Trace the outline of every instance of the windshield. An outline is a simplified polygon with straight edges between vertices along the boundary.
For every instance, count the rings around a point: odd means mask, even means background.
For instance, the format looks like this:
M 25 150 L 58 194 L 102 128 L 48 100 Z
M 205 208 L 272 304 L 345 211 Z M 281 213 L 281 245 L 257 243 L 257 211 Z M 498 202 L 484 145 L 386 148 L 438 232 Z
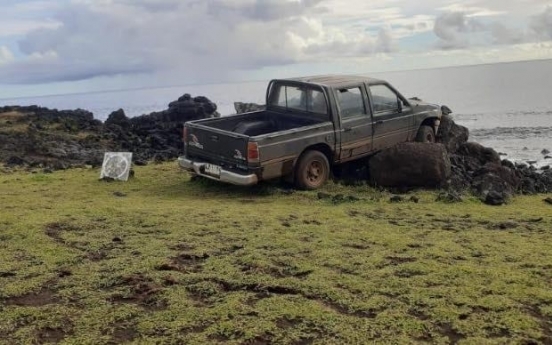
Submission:
M 316 113 L 319 114 L 327 114 L 327 103 L 323 91 L 310 86 L 294 86 L 277 84 L 271 89 L 270 105 L 285 108 L 289 110 L 293 110 Z

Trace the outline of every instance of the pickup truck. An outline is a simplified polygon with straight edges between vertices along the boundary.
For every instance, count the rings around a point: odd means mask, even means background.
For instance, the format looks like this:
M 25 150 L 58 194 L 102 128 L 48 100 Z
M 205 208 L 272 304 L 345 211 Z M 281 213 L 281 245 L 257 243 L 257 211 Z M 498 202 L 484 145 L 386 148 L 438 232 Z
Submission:
M 253 185 L 261 181 L 283 177 L 295 183 L 297 188 L 311 190 L 321 187 L 329 179 L 332 166 L 359 159 L 406 141 L 434 142 L 442 114 L 448 112 L 448 108 L 426 103 L 416 98 L 407 99 L 386 81 L 359 76 L 346 76 L 333 75 L 271 80 L 268 86 L 266 96 L 266 109 L 233 116 L 198 120 L 185 123 L 183 131 L 184 155 L 178 159 L 180 167 L 196 175 L 236 185 Z

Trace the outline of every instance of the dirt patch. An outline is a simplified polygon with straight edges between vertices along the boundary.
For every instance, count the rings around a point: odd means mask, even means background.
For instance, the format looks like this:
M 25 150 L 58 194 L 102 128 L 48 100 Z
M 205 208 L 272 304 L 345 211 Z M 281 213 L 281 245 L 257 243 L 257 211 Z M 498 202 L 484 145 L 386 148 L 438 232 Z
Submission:
M 69 242 L 62 237 L 63 232 L 82 232 L 84 229 L 80 226 L 72 224 L 65 222 L 56 222 L 45 225 L 44 230 L 46 235 L 52 239 L 57 243 L 77 250 L 86 251 L 89 244 L 88 242 Z
M 371 248 L 371 245 L 367 243 L 347 243 L 342 245 L 343 247 L 348 248 L 360 250 L 366 250 Z
M 179 243 L 179 244 L 172 246 L 168 247 L 172 250 L 183 251 L 190 251 L 195 249 L 196 247 L 193 245 L 185 243 Z
M 256 337 L 247 341 L 242 344 L 246 345 L 269 345 L 273 343 L 272 338 L 273 337 L 269 334 L 264 334 L 262 335 L 256 336 Z
M 159 271 L 179 271 L 180 269 L 180 267 L 172 264 L 160 264 L 162 265 L 155 266 L 155 269 Z
M 114 304 L 123 304 L 130 303 L 139 305 L 149 310 L 164 310 L 167 306 L 167 301 L 159 296 L 161 290 L 161 286 L 155 283 L 153 280 L 142 275 L 133 275 L 128 277 L 123 277 L 120 282 L 115 286 L 125 287 L 129 287 L 129 292 L 125 294 L 115 294 L 110 297 L 109 301 Z
M 300 296 L 306 299 L 316 301 L 322 304 L 340 314 L 365 318 L 375 318 L 381 310 L 375 310 L 371 309 L 365 310 L 352 310 L 346 306 L 334 302 L 325 297 L 301 291 L 300 289 L 279 285 L 269 285 L 245 283 L 224 280 L 217 278 L 210 278 L 201 282 L 204 284 L 208 282 L 214 283 L 218 285 L 218 289 L 222 292 L 228 292 L 245 291 L 254 293 L 256 297 L 269 298 L 271 294 L 276 295 L 289 295 Z M 216 292 L 211 293 L 216 294 Z
M 530 306 L 526 306 L 526 309 L 530 315 L 534 318 L 540 323 L 541 327 L 541 331 L 543 336 L 539 340 L 544 344 L 552 344 L 552 319 L 542 314 L 538 306 L 528 305 Z
M 443 323 L 439 325 L 438 326 L 438 330 L 441 334 L 449 339 L 449 344 L 456 344 L 460 341 L 466 338 L 465 337 L 465 336 L 457 331 L 453 327 L 450 323 Z
M 346 306 L 341 304 L 330 301 L 324 300 L 319 301 L 327 307 L 340 314 L 362 318 L 372 319 L 376 318 L 379 313 L 385 310 L 385 308 L 377 309 L 371 309 L 373 308 L 362 310 L 352 310 Z
M 56 271 L 58 275 L 59 278 L 65 278 L 73 275 L 70 269 L 66 268 L 61 268 Z
M 201 254 L 197 254 L 183 253 L 171 259 L 171 263 L 158 266 L 156 269 L 163 271 L 176 271 L 192 273 L 196 273 L 202 271 L 203 263 L 212 256 L 206 253 Z
M 409 278 L 417 276 L 421 276 L 426 275 L 426 273 L 422 271 L 416 269 L 408 268 L 403 268 L 396 271 L 395 272 L 395 276 L 402 278 Z
M 56 292 L 53 288 L 54 282 L 47 282 L 40 290 L 19 296 L 7 298 L 4 302 L 7 305 L 21 306 L 34 307 L 40 307 L 53 304 L 56 304 L 60 302 L 60 299 L 56 296 Z
M 45 234 L 56 242 L 62 244 L 66 244 L 66 242 L 62 237 L 61 235 L 63 231 L 75 231 L 76 229 L 73 225 L 66 223 L 58 222 L 54 222 L 56 223 L 51 223 L 46 225 L 45 228 Z
M 389 265 L 396 266 L 406 263 L 410 263 L 418 261 L 417 260 L 417 258 L 413 257 L 412 257 L 390 256 L 387 256 L 386 259 L 387 260 L 389 261 Z
M 133 341 L 138 337 L 138 333 L 134 326 L 124 325 L 119 323 L 114 329 L 110 340 L 107 344 L 119 344 Z
M 93 262 L 97 262 L 109 259 L 111 251 L 119 247 L 120 249 L 123 244 L 122 240 L 116 241 L 112 239 L 111 242 L 103 244 L 99 248 L 95 249 L 91 249 L 83 245 L 83 243 L 78 244 L 74 243 L 70 243 L 69 245 L 76 249 L 81 250 L 85 252 L 84 258 L 89 260 Z
M 408 314 L 414 317 L 419 320 L 424 321 L 429 320 L 430 318 L 425 312 L 418 307 L 419 308 L 412 308 L 408 310 Z
M 220 289 L 225 292 L 246 291 L 256 293 L 267 293 L 279 295 L 302 295 L 301 291 L 297 289 L 278 285 L 267 285 L 247 283 L 236 282 L 228 281 L 216 278 L 211 278 L 207 280 L 215 283 L 219 285 Z
M 504 222 L 497 223 L 495 224 L 491 224 L 487 226 L 488 229 L 493 230 L 507 230 L 514 229 L 519 227 L 519 224 L 515 222 L 511 221 L 506 221 Z
M 37 331 L 36 338 L 39 344 L 49 343 L 53 343 L 55 344 L 59 343 L 65 339 L 67 332 L 60 328 L 53 328 L 47 327 L 41 329 Z
M 291 278 L 303 279 L 307 278 L 310 274 L 314 272 L 313 270 L 303 270 L 297 267 L 283 264 L 279 264 L 264 266 L 260 266 L 252 264 L 242 264 L 241 267 L 241 271 L 247 274 L 249 273 L 252 274 L 264 273 L 272 276 L 276 278 Z
M 253 307 L 261 300 L 271 298 L 272 295 L 266 292 L 259 292 L 249 297 L 244 303 L 250 306 Z
M 322 224 L 323 223 L 317 220 L 303 220 L 303 223 L 307 225 L 312 225 L 321 226 Z
M 98 250 L 89 251 L 86 255 L 86 258 L 90 260 L 90 261 L 97 262 L 104 260 L 108 257 L 108 253 L 106 250 L 100 249 Z

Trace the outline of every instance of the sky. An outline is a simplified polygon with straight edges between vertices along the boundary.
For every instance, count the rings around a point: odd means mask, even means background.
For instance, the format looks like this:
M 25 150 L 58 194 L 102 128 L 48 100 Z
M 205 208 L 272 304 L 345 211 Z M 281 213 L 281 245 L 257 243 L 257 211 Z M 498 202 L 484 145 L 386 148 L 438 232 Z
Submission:
M 273 78 L 334 73 L 363 73 L 390 71 L 552 58 L 552 2 L 548 0 L 320 0 L 0 0 L 2 16 L 0 27 L 0 98 L 7 98 L 107 90 L 269 79 Z

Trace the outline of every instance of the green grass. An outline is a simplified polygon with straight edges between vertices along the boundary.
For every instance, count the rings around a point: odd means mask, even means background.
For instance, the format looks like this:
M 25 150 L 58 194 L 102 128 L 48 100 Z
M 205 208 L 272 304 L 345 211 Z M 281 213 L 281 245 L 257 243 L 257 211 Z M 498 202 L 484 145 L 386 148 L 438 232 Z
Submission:
M 350 203 L 318 199 L 317 192 L 289 192 L 283 187 L 271 184 L 253 188 L 240 188 L 204 181 L 193 182 L 174 163 L 137 168 L 135 178 L 126 183 L 98 181 L 99 171 L 78 169 L 47 175 L 22 172 L 0 175 L 0 344 L 64 343 L 69 344 L 148 343 L 189 344 L 367 344 L 454 343 L 463 344 L 552 343 L 552 207 L 543 202 L 544 196 L 516 197 L 510 205 L 494 208 L 468 197 L 460 204 L 438 203 L 434 192 L 414 192 L 421 202 L 389 203 L 389 194 L 364 186 L 350 188 L 330 183 L 323 192 L 361 198 Z

